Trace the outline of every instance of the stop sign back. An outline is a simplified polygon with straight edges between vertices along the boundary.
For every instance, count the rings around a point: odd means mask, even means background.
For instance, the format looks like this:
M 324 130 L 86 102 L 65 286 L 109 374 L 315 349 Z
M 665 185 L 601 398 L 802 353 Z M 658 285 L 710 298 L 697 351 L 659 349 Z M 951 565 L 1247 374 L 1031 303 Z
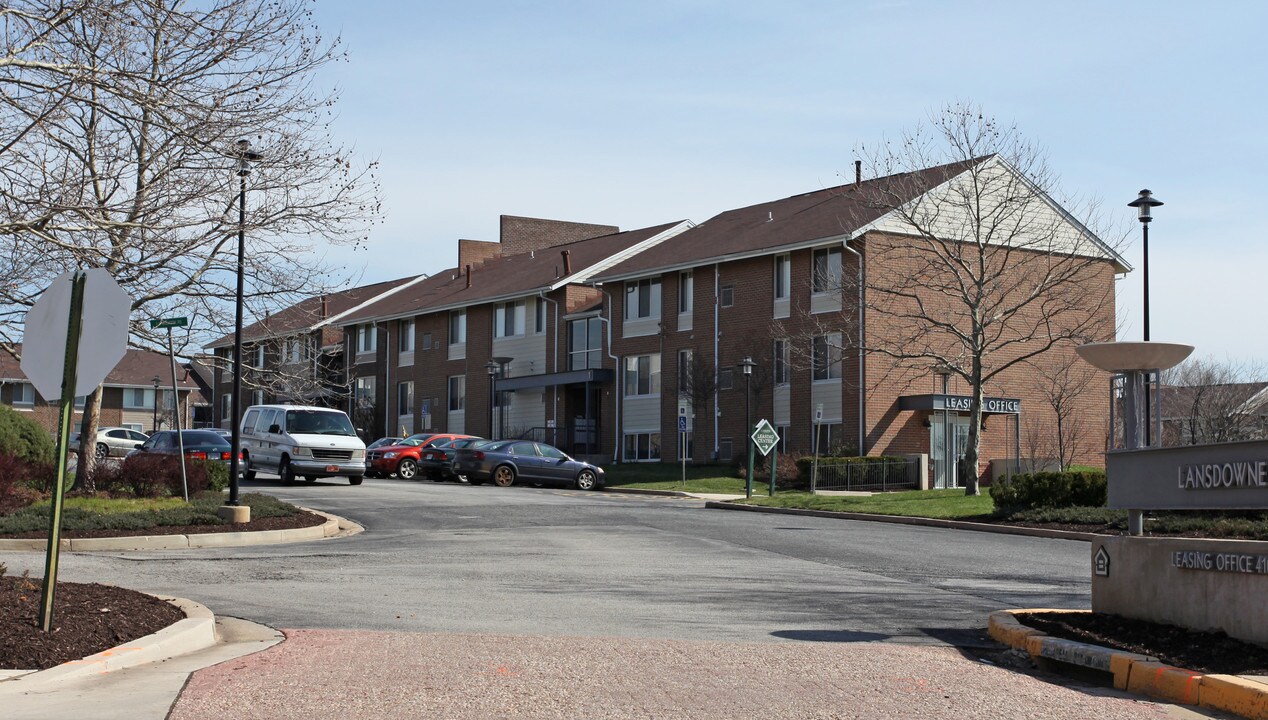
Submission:
M 126 349 L 132 300 L 105 269 L 83 270 L 85 279 L 80 340 L 78 350 L 74 396 L 84 396 L 92 392 L 123 357 Z M 25 321 L 21 368 L 44 399 L 60 398 L 67 344 L 72 283 L 77 270 L 59 275 L 40 297 L 28 313 Z

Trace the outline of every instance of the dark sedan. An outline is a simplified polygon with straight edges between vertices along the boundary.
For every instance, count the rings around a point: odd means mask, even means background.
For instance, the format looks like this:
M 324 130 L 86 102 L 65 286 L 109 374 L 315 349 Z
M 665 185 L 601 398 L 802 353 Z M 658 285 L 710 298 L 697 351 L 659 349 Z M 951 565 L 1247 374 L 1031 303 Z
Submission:
M 419 468 L 421 473 L 426 477 L 435 481 L 459 480 L 453 471 L 452 465 L 458 450 L 465 447 L 477 448 L 495 442 L 479 438 L 471 437 L 446 440 L 424 450 L 420 454 Z
M 575 460 L 553 446 L 525 440 L 512 440 L 476 447 L 459 448 L 454 459 L 454 473 L 465 477 L 474 485 L 490 480 L 500 487 L 508 487 L 519 480 L 537 483 L 566 484 L 584 490 L 601 489 L 604 485 L 604 471 L 599 467 L 586 462 Z
M 228 464 L 231 457 L 231 443 L 218 433 L 208 430 L 182 430 L 180 440 L 183 444 L 185 457 L 191 460 L 205 460 L 220 461 Z M 169 431 L 154 432 L 140 447 L 128 454 L 153 453 L 176 455 L 180 452 L 176 431 Z

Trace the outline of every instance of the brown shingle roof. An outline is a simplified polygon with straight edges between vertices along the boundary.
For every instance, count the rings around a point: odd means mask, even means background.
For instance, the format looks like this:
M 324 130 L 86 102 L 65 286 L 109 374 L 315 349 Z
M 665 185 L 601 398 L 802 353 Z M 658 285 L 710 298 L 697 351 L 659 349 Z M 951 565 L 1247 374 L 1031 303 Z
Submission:
M 400 317 L 441 309 L 467 306 L 491 301 L 498 298 L 520 296 L 548 288 L 565 278 L 562 251 L 568 251 L 572 272 L 568 277 L 581 276 L 585 271 L 616 254 L 678 225 L 681 221 L 641 229 L 621 232 L 525 253 L 490 258 L 474 268 L 471 275 L 471 288 L 466 286 L 467 278 L 456 268 L 443 271 L 411 287 L 341 318 L 338 324 L 345 326 L 374 319 Z
M 598 275 L 593 280 L 601 281 L 634 276 L 655 270 L 702 264 L 731 256 L 759 253 L 801 243 L 846 235 L 879 218 L 889 210 L 867 203 L 868 191 L 882 185 L 888 192 L 897 189 L 909 199 L 929 190 L 988 158 L 984 157 L 802 194 L 724 212 L 658 246 L 654 253 L 641 253 Z
M 279 312 L 243 328 L 243 341 L 250 341 L 293 334 L 310 330 L 327 318 L 333 318 L 383 294 L 417 280 L 420 276 L 415 275 L 403 278 L 361 286 L 330 294 L 305 299 Z M 208 349 L 232 345 L 234 336 L 231 332 L 204 347 Z
M 128 349 L 122 359 L 107 375 L 102 384 L 116 386 L 137 386 L 152 387 L 152 377 L 160 377 L 162 386 L 171 387 L 171 365 L 167 354 L 148 350 Z M 27 377 L 21 369 L 19 362 L 7 353 L 0 353 L 0 380 L 9 381 L 25 381 Z M 181 389 L 198 390 L 198 386 L 192 378 L 188 376 L 179 359 L 177 365 L 177 386 Z M 21 344 L 16 344 L 15 351 L 21 353 Z

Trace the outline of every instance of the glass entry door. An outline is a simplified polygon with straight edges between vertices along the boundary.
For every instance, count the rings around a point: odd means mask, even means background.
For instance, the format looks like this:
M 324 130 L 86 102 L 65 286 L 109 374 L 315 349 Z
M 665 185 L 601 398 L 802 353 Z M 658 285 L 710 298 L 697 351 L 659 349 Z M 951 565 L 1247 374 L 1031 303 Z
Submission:
M 932 414 L 930 418 L 930 462 L 935 488 L 952 488 L 961 487 L 958 476 L 958 465 L 967 450 L 970 417 L 944 411 Z M 950 441 L 949 449 L 946 440 L 949 435 Z

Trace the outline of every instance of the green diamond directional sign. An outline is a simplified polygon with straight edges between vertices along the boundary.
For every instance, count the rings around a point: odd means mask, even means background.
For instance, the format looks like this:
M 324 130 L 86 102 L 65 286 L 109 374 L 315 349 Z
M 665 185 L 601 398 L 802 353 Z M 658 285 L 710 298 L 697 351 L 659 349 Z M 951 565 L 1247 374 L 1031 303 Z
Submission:
M 771 451 L 778 443 L 780 438 L 774 427 L 767 420 L 761 419 L 751 437 L 756 447 L 763 456 L 768 455 Z
M 152 319 L 149 321 L 151 329 L 182 327 L 187 326 L 188 322 L 187 317 L 172 317 L 174 318 Z

